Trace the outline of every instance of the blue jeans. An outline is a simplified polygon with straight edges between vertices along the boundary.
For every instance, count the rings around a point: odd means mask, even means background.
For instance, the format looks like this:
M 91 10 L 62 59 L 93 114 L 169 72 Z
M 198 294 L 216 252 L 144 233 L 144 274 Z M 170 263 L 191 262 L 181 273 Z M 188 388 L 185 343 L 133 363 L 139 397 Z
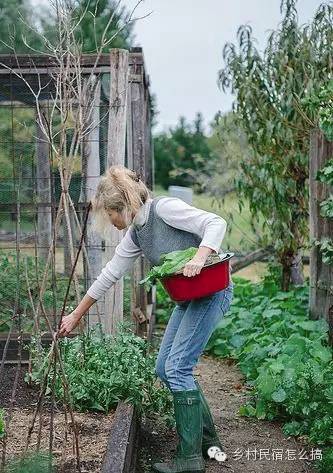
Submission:
M 193 372 L 193 368 L 196 364 L 216 326 L 228 310 L 232 301 L 234 284 L 231 279 L 228 287 L 209 296 L 176 304 L 173 310 L 164 333 L 158 353 L 155 369 L 156 375 L 168 386 L 171 391 L 197 389 L 194 381 Z

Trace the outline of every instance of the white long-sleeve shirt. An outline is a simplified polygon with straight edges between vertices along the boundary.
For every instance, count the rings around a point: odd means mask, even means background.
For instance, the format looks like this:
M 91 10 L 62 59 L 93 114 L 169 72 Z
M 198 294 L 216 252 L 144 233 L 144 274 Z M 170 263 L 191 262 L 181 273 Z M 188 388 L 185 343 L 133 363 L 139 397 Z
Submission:
M 217 252 L 218 252 L 225 234 L 227 226 L 227 222 L 221 217 L 216 214 L 202 210 L 188 204 L 181 199 L 176 197 L 164 197 L 157 201 L 156 206 L 156 214 L 171 226 L 197 234 L 203 239 L 198 247 L 206 246 Z M 89 296 L 97 300 L 118 280 L 131 269 L 136 259 L 142 254 L 142 250 L 133 241 L 130 235 L 129 227 L 122 239 L 115 249 L 115 253 L 111 260 L 105 265 L 100 274 L 90 287 L 87 292 Z M 140 228 L 147 221 L 152 200 L 150 197 L 141 207 L 130 225 Z

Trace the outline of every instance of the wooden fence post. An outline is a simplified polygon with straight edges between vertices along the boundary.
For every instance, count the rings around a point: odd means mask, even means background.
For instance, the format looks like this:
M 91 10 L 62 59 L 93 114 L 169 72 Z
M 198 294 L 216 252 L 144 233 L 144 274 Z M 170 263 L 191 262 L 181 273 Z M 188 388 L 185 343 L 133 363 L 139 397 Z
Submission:
M 152 166 L 147 162 L 151 160 L 151 143 L 150 114 L 147 110 L 149 97 L 148 85 L 145 81 L 144 70 L 143 64 L 136 64 L 131 67 L 130 74 L 130 82 L 128 98 L 127 129 L 127 163 L 128 167 L 138 171 L 144 179 L 147 186 L 151 188 L 152 180 Z M 136 321 L 136 331 L 138 335 L 145 337 L 149 337 L 150 333 L 148 325 L 152 309 L 146 289 L 138 283 L 145 275 L 150 268 L 150 262 L 142 256 L 135 262 L 131 276 L 131 311 L 133 319 Z
M 112 165 L 119 164 L 124 165 L 125 161 L 126 121 L 127 115 L 126 111 L 127 105 L 128 77 L 129 73 L 128 66 L 128 51 L 121 49 L 112 49 L 110 53 L 110 82 L 109 105 L 108 141 L 107 156 L 107 169 Z M 105 299 L 106 332 L 115 334 L 118 322 L 123 321 L 123 278 L 119 279 L 106 294 Z M 117 229 L 110 225 L 110 246 L 106 244 L 105 255 L 106 259 L 105 264 L 113 257 L 116 247 L 124 236 L 124 232 Z
M 321 132 L 315 130 L 311 133 L 310 142 L 310 158 L 309 181 L 310 211 L 310 241 L 314 239 L 319 240 L 323 238 L 333 238 L 333 219 L 325 218 L 320 215 L 320 203 L 333 193 L 333 187 L 314 179 L 318 171 L 322 168 L 333 155 L 333 143 L 326 140 Z M 333 266 L 323 263 L 319 246 L 312 245 L 310 253 L 310 283 L 309 306 L 309 318 L 316 320 L 323 317 L 327 320 L 329 327 L 330 346 L 333 344 Z
M 91 128 L 88 134 L 84 137 L 83 144 L 82 162 L 83 166 L 80 202 L 84 203 L 88 203 L 95 194 L 100 177 L 100 114 L 101 84 L 98 80 L 94 93 L 93 101 L 91 105 L 93 109 L 91 113 L 89 125 Z M 102 247 L 102 239 L 93 229 L 91 212 L 88 216 L 85 240 L 90 271 L 88 269 L 88 265 L 85 258 L 83 258 L 84 264 L 84 271 L 86 278 L 87 290 L 101 272 L 103 256 Z M 103 314 L 102 323 L 104 331 L 106 327 L 105 314 L 102 300 L 98 300 L 89 311 L 89 327 L 91 327 L 100 321 L 98 314 Z M 84 218 L 85 212 L 82 213 Z

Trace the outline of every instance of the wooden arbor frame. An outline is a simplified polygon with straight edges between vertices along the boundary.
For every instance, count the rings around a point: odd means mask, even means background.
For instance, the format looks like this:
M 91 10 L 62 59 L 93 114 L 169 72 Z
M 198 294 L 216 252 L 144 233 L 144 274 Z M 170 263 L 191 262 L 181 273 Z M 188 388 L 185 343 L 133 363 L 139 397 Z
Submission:
M 102 171 L 100 165 L 100 147 L 99 108 L 101 102 L 102 76 L 109 76 L 109 80 L 103 91 L 108 100 L 107 147 L 104 166 L 107 168 L 114 164 L 122 164 L 137 171 L 143 176 L 148 187 L 152 190 L 154 185 L 153 178 L 154 172 L 151 130 L 151 106 L 149 88 L 149 79 L 145 71 L 142 48 L 134 48 L 129 51 L 120 49 L 112 49 L 109 54 L 100 55 L 96 64 L 96 55 L 83 54 L 80 61 L 83 75 L 93 73 L 98 77 L 99 85 L 96 89 L 94 100 L 96 111 L 92 113 L 91 119 L 95 124 L 84 142 L 82 150 L 82 180 L 79 209 L 85 210 L 95 190 Z M 8 105 L 21 99 L 23 82 L 16 74 L 20 74 L 27 81 L 36 82 L 36 77 L 46 80 L 58 68 L 52 57 L 36 55 L 0 55 L 0 100 Z M 48 246 L 52 227 L 51 213 L 52 199 L 50 188 L 50 168 L 44 164 L 49 158 L 48 145 L 40 137 L 40 131 L 37 125 L 36 136 L 37 176 L 39 197 L 38 208 L 43 208 L 43 214 L 38 213 L 38 239 L 41 255 Z M 135 264 L 131 276 L 131 313 L 136 322 L 137 332 L 144 336 L 151 336 L 151 327 L 150 321 L 154 300 L 154 294 L 145 290 L 138 282 L 150 267 L 149 262 L 143 257 L 139 257 Z M 112 257 L 116 247 L 124 234 L 110 225 L 111 245 L 103 247 L 102 242 L 92 231 L 89 217 L 85 242 L 91 271 L 88 275 L 87 264 L 83 264 L 88 288 L 103 267 Z M 123 279 L 120 279 L 105 295 L 104 301 L 98 301 L 89 311 L 89 320 L 92 325 L 99 320 L 94 309 L 97 305 L 97 313 L 105 314 L 101 319 L 106 333 L 115 333 L 117 323 L 123 319 Z M 16 211 L 16 205 L 0 202 L 0 209 Z M 37 204 L 21 203 L 21 207 L 35 208 Z M 46 99 L 41 93 L 41 102 Z

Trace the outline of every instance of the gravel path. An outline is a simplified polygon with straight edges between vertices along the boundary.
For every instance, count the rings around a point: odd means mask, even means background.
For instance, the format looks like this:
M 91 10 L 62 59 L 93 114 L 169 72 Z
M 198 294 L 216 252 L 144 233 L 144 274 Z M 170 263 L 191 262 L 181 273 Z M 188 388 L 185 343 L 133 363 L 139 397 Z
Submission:
M 311 458 L 311 449 L 301 438 L 296 441 L 294 437 L 285 437 L 282 432 L 280 423 L 238 416 L 238 410 L 248 397 L 248 390 L 245 384 L 245 380 L 235 363 L 231 360 L 214 358 L 203 355 L 195 369 L 195 373 L 209 402 L 217 429 L 229 459 L 222 463 L 214 459 L 206 460 L 206 473 L 216 473 L 222 471 L 240 473 L 310 473 L 315 472 Z M 141 445 L 138 461 L 137 473 L 146 473 L 152 471 L 151 465 L 155 462 L 170 459 L 175 450 L 177 439 L 175 429 L 167 429 L 155 419 L 148 419 L 142 424 L 141 437 Z

